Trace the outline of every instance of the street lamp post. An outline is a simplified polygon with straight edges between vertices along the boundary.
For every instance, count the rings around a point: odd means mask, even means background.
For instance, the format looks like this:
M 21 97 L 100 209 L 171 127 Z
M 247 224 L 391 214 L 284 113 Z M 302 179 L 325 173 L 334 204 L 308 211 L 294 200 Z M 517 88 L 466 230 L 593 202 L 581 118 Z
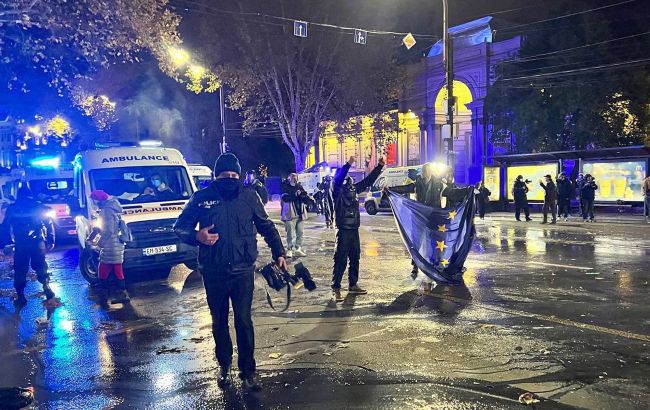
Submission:
M 446 115 L 447 123 L 449 126 L 449 134 L 447 142 L 447 163 L 451 172 L 454 173 L 454 155 L 453 151 L 454 123 L 454 115 L 455 99 L 453 95 L 453 66 L 452 41 L 449 34 L 448 19 L 448 0 L 442 0 L 443 4 L 443 64 L 445 69 L 447 100 L 447 111 Z
M 226 119 L 225 92 L 223 83 L 219 86 L 220 102 L 220 117 L 222 129 L 222 141 L 220 145 L 221 153 L 226 153 L 227 149 L 226 140 L 226 132 L 227 126 Z

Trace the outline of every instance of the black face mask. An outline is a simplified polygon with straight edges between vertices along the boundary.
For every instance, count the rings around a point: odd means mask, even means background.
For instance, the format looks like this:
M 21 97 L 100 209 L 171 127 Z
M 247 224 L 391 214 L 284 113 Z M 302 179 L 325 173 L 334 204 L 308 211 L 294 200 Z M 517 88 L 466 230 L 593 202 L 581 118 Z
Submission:
M 217 189 L 222 196 L 226 199 L 232 199 L 237 195 L 239 187 L 239 179 L 233 178 L 217 178 L 215 182 Z

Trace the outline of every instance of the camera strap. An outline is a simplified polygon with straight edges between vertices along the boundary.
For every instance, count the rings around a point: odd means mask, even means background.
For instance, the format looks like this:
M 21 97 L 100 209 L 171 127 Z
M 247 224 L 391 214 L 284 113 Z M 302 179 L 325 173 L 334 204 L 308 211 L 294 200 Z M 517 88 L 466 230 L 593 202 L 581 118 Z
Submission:
M 269 293 L 267 285 L 265 283 L 264 287 L 267 301 L 272 310 L 279 312 L 283 312 L 287 310 L 289 308 L 291 301 L 291 285 L 287 284 L 286 289 L 287 289 L 286 294 L 287 292 L 286 299 L 286 303 L 283 309 L 278 311 L 274 306 L 271 297 L 270 293 Z

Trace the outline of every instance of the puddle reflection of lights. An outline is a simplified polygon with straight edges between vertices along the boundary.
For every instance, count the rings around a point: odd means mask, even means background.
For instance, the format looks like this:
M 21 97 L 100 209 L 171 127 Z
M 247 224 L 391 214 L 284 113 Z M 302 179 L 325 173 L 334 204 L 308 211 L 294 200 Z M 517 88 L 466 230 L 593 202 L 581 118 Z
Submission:
M 617 286 L 621 294 L 627 295 L 632 292 L 632 279 L 628 271 L 620 271 L 618 274 L 618 281 Z
M 174 385 L 175 381 L 175 373 L 163 373 L 156 376 L 156 379 L 154 383 L 156 389 L 160 391 L 167 391 Z
M 369 241 L 365 246 L 365 255 L 371 257 L 377 257 L 379 254 L 379 249 L 380 245 L 379 243 L 374 241 Z

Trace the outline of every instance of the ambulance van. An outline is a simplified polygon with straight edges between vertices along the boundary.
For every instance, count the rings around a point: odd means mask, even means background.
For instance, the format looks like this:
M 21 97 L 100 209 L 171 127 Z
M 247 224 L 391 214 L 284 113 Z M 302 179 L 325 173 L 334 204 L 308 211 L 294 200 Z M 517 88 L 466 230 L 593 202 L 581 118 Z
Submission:
M 74 162 L 74 187 L 80 213 L 76 218 L 76 227 L 80 250 L 79 264 L 82 275 L 91 283 L 97 283 L 98 249 L 88 239 L 94 227 L 101 228 L 102 224 L 96 207 L 90 197 L 91 191 L 102 190 L 118 199 L 124 210 L 123 218 L 134 240 L 126 245 L 124 261 L 125 273 L 143 271 L 147 272 L 169 270 L 175 265 L 183 263 L 192 268 L 196 268 L 198 251 L 196 247 L 182 243 L 173 231 L 174 223 L 195 189 L 187 164 L 178 150 L 156 146 L 141 146 L 123 144 L 119 146 L 100 147 L 78 153 Z

